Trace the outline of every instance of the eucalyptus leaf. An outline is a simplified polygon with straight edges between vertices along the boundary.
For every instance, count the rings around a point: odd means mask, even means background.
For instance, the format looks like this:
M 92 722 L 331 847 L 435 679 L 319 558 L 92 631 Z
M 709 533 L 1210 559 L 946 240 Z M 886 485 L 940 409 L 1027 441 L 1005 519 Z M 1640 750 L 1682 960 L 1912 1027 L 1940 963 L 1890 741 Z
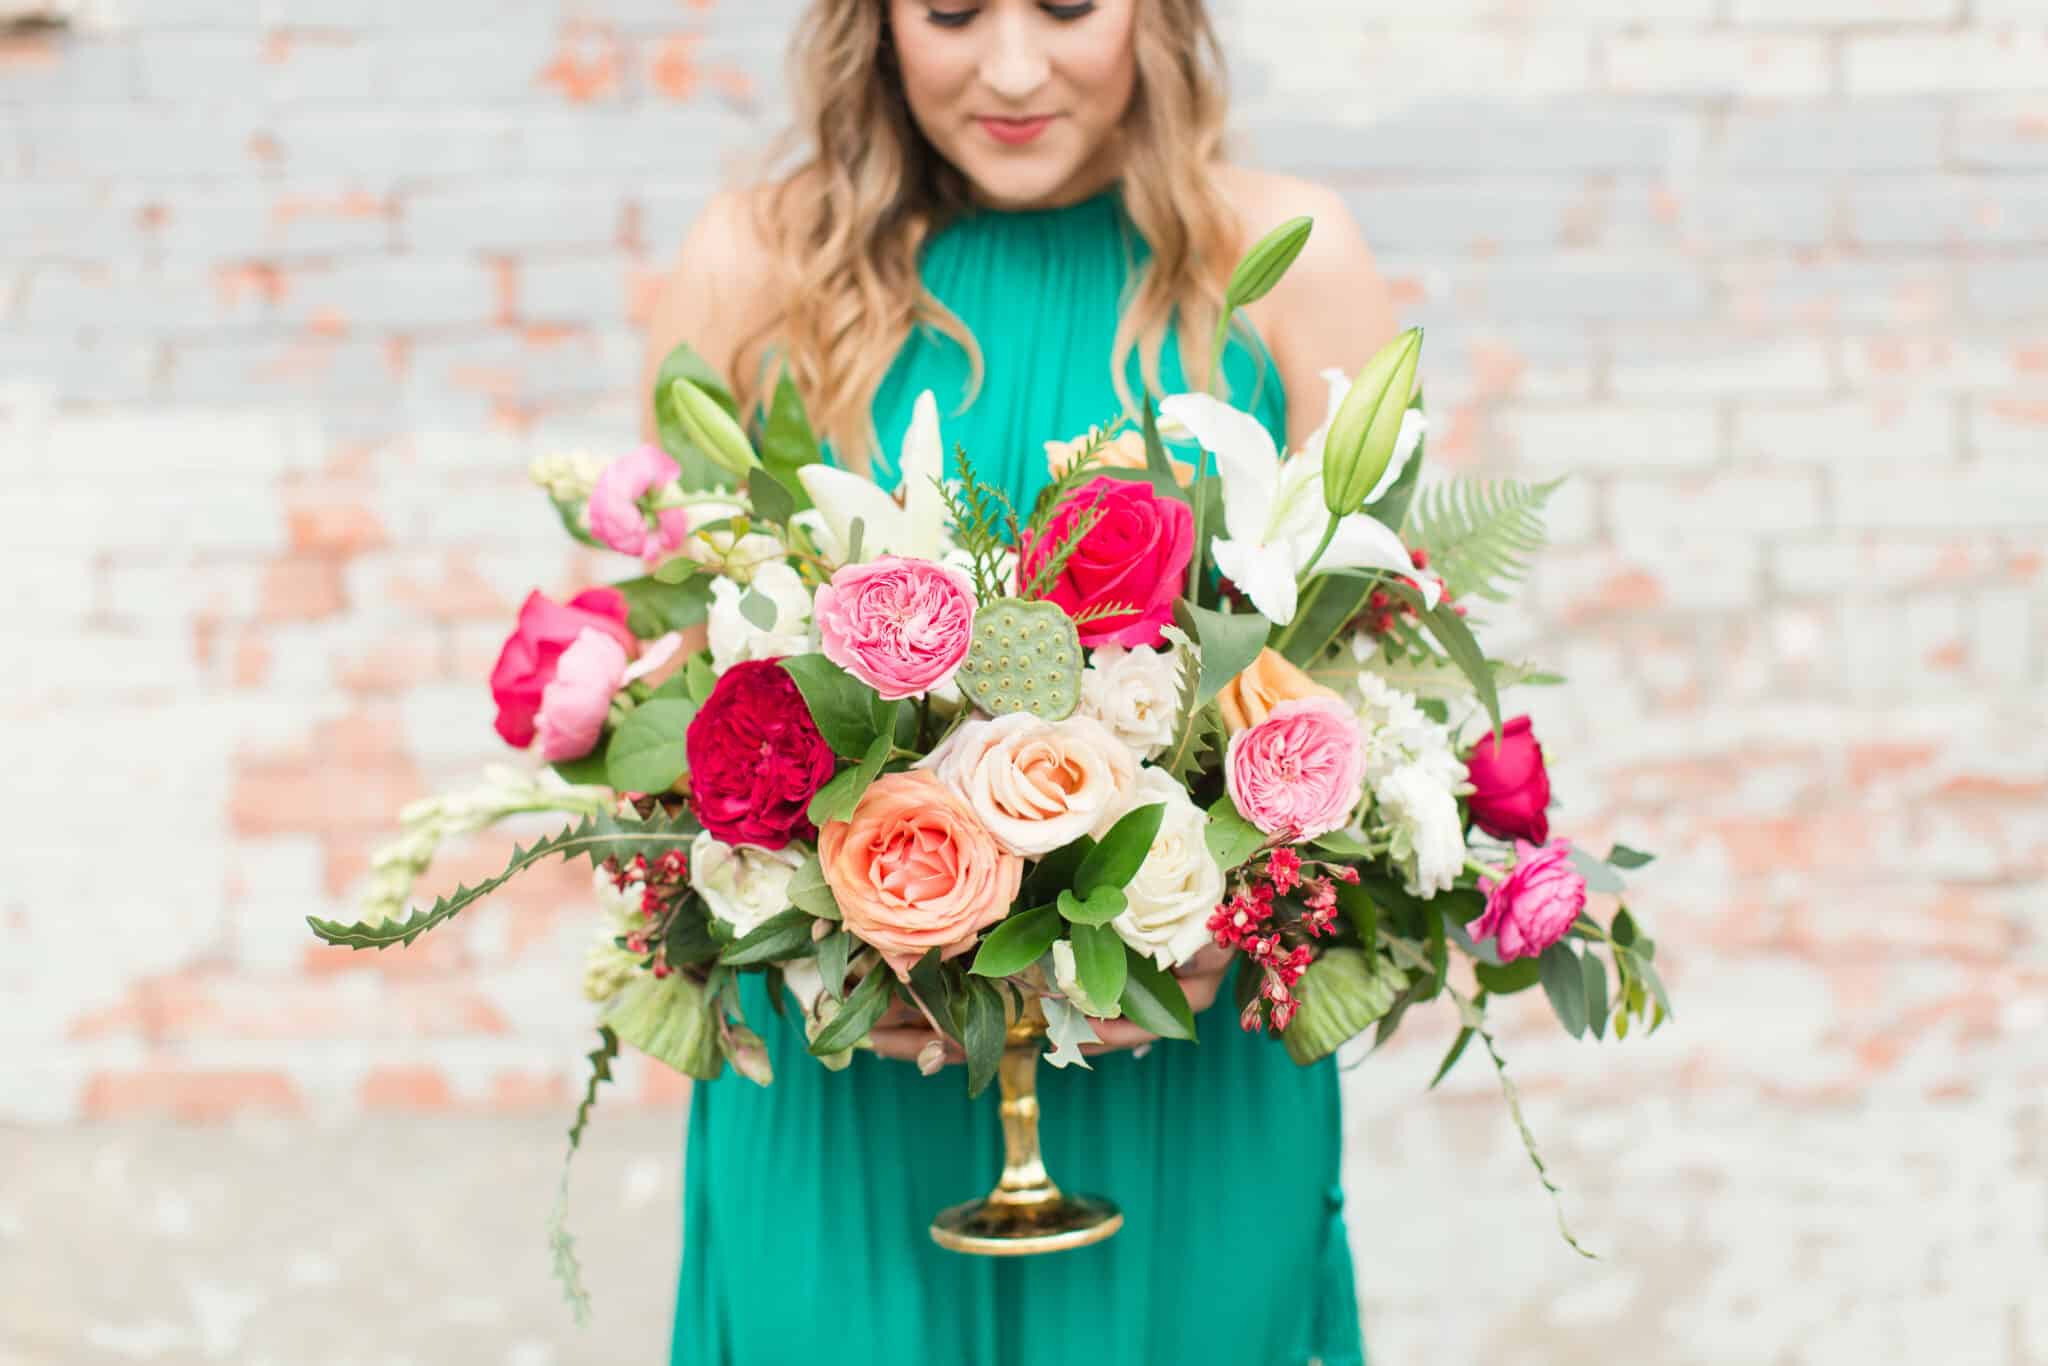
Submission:
M 1617 894 L 1625 890 L 1624 881 L 1614 869 L 1594 855 L 1582 848 L 1574 846 L 1570 856 L 1571 862 L 1584 879 L 1589 890 L 1602 893 Z
M 1608 1008 L 1606 964 L 1594 953 L 1586 952 L 1581 959 L 1584 981 L 1585 1012 L 1587 1024 L 1596 1038 L 1604 1038 L 1605 1024 Z
M 738 608 L 742 617 L 760 631 L 767 632 L 773 631 L 778 617 L 778 608 L 774 601 L 757 589 L 749 586 L 739 600 Z
M 1575 1038 L 1582 1037 L 1587 1026 L 1584 972 L 1577 955 L 1566 942 L 1558 942 L 1546 949 L 1538 960 L 1540 980 L 1554 1012 L 1565 1029 Z
M 1613 866 L 1625 870 L 1633 870 L 1644 866 L 1655 860 L 1655 855 L 1637 850 L 1617 843 L 1612 848 L 1605 861 Z

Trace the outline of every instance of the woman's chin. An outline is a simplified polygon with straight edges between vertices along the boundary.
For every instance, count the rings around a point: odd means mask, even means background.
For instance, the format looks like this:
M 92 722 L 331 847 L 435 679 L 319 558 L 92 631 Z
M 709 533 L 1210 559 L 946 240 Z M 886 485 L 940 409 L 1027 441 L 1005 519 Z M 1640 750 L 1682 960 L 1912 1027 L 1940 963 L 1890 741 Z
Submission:
M 977 202 L 1002 210 L 1027 210 L 1051 207 L 1082 196 L 1074 192 L 1081 165 L 1073 159 L 1039 154 L 1010 154 L 963 157 L 958 163 L 967 174 Z

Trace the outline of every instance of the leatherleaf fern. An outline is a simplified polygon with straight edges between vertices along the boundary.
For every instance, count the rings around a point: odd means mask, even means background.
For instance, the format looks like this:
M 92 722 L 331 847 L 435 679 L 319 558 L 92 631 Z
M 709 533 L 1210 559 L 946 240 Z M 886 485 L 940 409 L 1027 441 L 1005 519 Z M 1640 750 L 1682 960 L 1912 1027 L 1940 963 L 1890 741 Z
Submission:
M 1512 480 L 1451 482 L 1424 489 L 1409 516 L 1408 541 L 1428 552 L 1430 571 L 1442 578 L 1453 597 L 1477 596 L 1495 602 L 1509 601 L 1508 588 L 1525 576 L 1530 559 L 1543 548 L 1546 536 L 1541 512 L 1548 498 L 1564 480 L 1560 479 L 1533 485 Z
M 459 886 L 453 893 L 437 898 L 430 908 L 415 910 L 406 918 L 348 923 L 307 916 L 312 931 L 325 942 L 355 949 L 381 949 L 407 944 L 507 884 L 523 871 L 550 858 L 588 857 L 595 866 L 612 856 L 625 861 L 640 853 L 652 860 L 668 850 L 687 848 L 698 828 L 686 815 L 669 818 L 658 815 L 645 821 L 598 814 L 523 848 L 516 846 L 504 870 L 472 886 Z

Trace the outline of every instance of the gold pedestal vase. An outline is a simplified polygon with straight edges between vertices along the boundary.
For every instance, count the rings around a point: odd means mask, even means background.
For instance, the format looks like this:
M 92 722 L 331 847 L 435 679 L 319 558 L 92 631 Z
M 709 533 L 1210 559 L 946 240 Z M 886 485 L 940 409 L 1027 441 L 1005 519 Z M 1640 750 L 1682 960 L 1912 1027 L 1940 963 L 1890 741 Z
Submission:
M 1000 1111 L 1004 1140 L 1004 1167 L 997 1185 L 986 1198 L 948 1208 L 935 1218 L 929 1231 L 937 1244 L 955 1251 L 984 1256 L 1020 1256 L 1055 1252 L 1086 1246 L 1109 1238 L 1123 1226 L 1123 1214 L 1114 1204 L 1100 1197 L 1065 1195 L 1047 1174 L 1040 1154 L 1036 1071 L 1046 1032 L 1045 1017 L 1034 999 L 1024 1017 L 1009 1026 L 999 1067 Z

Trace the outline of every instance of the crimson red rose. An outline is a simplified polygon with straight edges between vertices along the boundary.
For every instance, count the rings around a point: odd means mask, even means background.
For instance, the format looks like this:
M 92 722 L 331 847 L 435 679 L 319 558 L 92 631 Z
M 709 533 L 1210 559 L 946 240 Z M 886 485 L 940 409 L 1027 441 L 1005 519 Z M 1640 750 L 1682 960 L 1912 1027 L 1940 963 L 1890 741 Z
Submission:
M 1096 519 L 1045 596 L 1072 616 L 1113 604 L 1128 609 L 1078 626 L 1082 645 L 1156 646 L 1162 641 L 1162 628 L 1172 620 L 1172 603 L 1182 590 L 1193 549 L 1193 512 L 1186 503 L 1157 494 L 1148 483 L 1104 475 L 1080 487 L 1059 506 L 1042 537 L 1021 547 L 1019 587 L 1026 586 L 1045 562 L 1067 539 L 1077 519 L 1097 508 Z
M 811 799 L 833 775 L 834 755 L 820 734 L 793 679 L 772 659 L 736 663 L 721 676 L 686 731 L 691 798 L 697 817 L 713 836 L 726 843 L 779 850 L 794 839 L 814 839 L 816 832 L 805 812 Z
M 495 729 L 508 744 L 522 749 L 531 744 L 536 734 L 535 720 L 546 685 L 553 680 L 561 655 L 585 629 L 597 629 L 615 638 L 630 656 L 637 647 L 637 640 L 625 625 L 629 610 L 624 596 L 613 588 L 601 588 L 580 592 L 565 605 L 556 603 L 537 591 L 530 593 L 521 606 L 515 629 L 502 647 L 489 679 L 492 696 L 497 706 Z
M 1468 799 L 1469 812 L 1478 826 L 1498 839 L 1518 839 L 1541 845 L 1548 841 L 1547 807 L 1550 787 L 1541 747 L 1531 731 L 1531 719 L 1526 714 L 1505 722 L 1498 747 L 1490 730 L 1479 740 L 1466 760 L 1468 776 L 1475 790 Z

